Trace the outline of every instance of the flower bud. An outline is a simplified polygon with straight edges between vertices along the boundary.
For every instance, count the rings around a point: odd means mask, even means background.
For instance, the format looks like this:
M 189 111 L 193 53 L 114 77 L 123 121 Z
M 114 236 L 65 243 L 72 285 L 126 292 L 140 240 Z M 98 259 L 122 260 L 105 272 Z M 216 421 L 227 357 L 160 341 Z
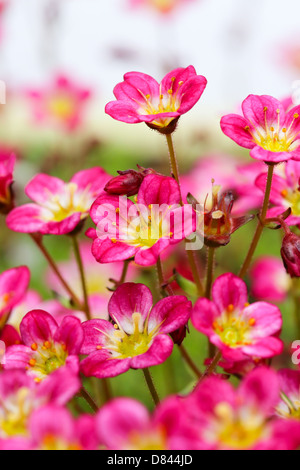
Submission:
M 300 277 L 300 237 L 290 231 L 290 232 L 286 233 L 285 237 L 283 239 L 282 243 L 281 254 L 285 268 L 288 274 L 292 277 Z
M 118 171 L 119 176 L 115 177 L 108 181 L 104 189 L 107 193 L 115 195 L 122 195 L 131 196 L 136 195 L 138 191 L 141 184 L 144 178 L 144 174 L 135 170 L 127 170 L 125 171 Z
M 206 246 L 216 247 L 226 245 L 230 242 L 231 234 L 237 230 L 240 227 L 250 221 L 254 217 L 252 216 L 233 217 L 231 213 L 234 201 L 234 197 L 231 191 L 228 191 L 224 193 L 220 193 L 220 187 L 213 184 L 212 193 L 212 207 L 208 210 L 205 202 L 204 215 L 204 242 Z

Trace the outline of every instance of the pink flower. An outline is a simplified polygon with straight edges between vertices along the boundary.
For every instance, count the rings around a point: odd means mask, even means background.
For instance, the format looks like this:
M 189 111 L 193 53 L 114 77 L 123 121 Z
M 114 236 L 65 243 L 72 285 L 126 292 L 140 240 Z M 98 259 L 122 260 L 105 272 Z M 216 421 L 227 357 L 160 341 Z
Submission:
M 21 302 L 25 295 L 29 284 L 30 277 L 30 273 L 28 267 L 22 266 L 17 268 L 13 268 L 4 272 L 0 276 L 0 321 L 10 313 L 13 308 Z
M 270 202 L 276 206 L 268 210 L 267 217 L 273 218 L 279 215 L 286 211 L 286 209 L 291 208 L 291 215 L 284 221 L 289 225 L 296 225 L 300 224 L 300 162 L 292 161 L 286 163 L 284 176 L 277 175 L 273 175 L 273 177 L 270 198 Z M 257 187 L 261 189 L 263 194 L 266 186 L 267 174 L 263 173 L 257 177 L 255 183 Z
M 276 414 L 281 417 L 287 419 L 300 419 L 300 370 L 281 369 L 278 373 L 280 384 L 281 395 L 280 396 L 281 398 L 276 408 Z
M 44 174 L 39 174 L 33 178 L 25 188 L 26 195 L 34 201 L 34 203 L 26 204 L 15 209 L 9 214 L 6 220 L 8 227 L 13 231 L 25 233 L 33 233 L 38 232 L 44 234 L 55 234 L 59 235 L 72 232 L 78 225 L 82 221 L 87 218 L 91 206 L 95 199 L 103 190 L 105 184 L 110 177 L 101 167 L 95 167 L 87 170 L 83 170 L 75 174 L 69 183 L 65 183 L 61 179 Z
M 250 305 L 247 298 L 247 288 L 245 282 L 231 273 L 222 275 L 214 282 L 212 290 L 212 301 L 202 298 L 196 302 L 191 317 L 194 327 L 209 337 L 210 341 L 220 349 L 225 359 L 233 361 L 239 361 L 254 357 L 264 358 L 273 356 L 281 353 L 283 348 L 282 341 L 275 336 L 281 332 L 282 320 L 280 310 L 274 305 L 264 302 L 257 302 Z
M 30 445 L 32 449 L 37 450 L 57 451 L 66 450 L 95 450 L 96 439 L 94 435 L 94 421 L 92 417 L 82 415 L 79 419 L 75 420 L 67 409 L 53 404 L 50 404 L 35 411 L 31 416 L 29 425 L 30 437 Z
M 254 183 L 257 176 L 265 170 L 264 163 L 262 162 L 241 163 L 240 159 L 230 155 L 216 154 L 212 154 L 199 159 L 191 171 L 187 174 L 181 177 L 181 190 L 184 197 L 190 192 L 201 204 L 211 207 L 212 202 L 211 197 L 212 179 L 216 185 L 221 187 L 224 192 L 232 190 L 235 197 L 234 207 L 233 205 L 233 215 L 243 215 L 250 210 L 260 208 L 263 201 L 263 195 L 260 189 L 256 187 Z
M 93 320 L 85 322 L 83 326 L 85 337 L 80 353 L 89 355 L 81 364 L 83 373 L 87 376 L 94 376 L 99 378 L 116 376 L 132 368 L 136 369 L 150 367 L 164 362 L 171 354 L 173 347 L 172 339 L 167 335 L 188 322 L 191 308 L 191 304 L 184 296 L 173 296 L 162 299 L 152 308 L 153 301 L 150 290 L 143 284 L 126 283 L 117 288 L 110 300 L 108 307 L 109 314 L 114 324 L 104 320 Z
M 109 263 L 128 259 L 134 257 L 137 265 L 148 266 L 155 264 L 160 254 L 169 246 L 179 242 L 194 231 L 195 227 L 194 214 L 191 206 L 180 207 L 180 193 L 178 184 L 173 178 L 156 175 L 147 175 L 138 192 L 136 205 L 129 199 L 106 195 L 99 196 L 93 205 L 90 214 L 92 219 L 97 226 L 97 236 L 94 240 L 92 252 L 97 261 L 101 263 Z
M 174 131 L 179 117 L 189 111 L 196 103 L 200 98 L 207 84 L 207 80 L 202 76 L 198 76 L 193 66 L 185 68 L 177 68 L 166 75 L 160 85 L 155 79 L 148 75 L 137 72 L 129 72 L 124 75 L 124 81 L 118 84 L 114 89 L 114 94 L 117 100 L 111 102 L 106 105 L 105 112 L 115 119 L 121 121 L 128 123 L 137 123 L 144 122 L 150 127 L 157 129 L 164 133 L 169 133 Z
M 78 357 L 83 341 L 83 330 L 81 326 L 80 320 L 72 316 L 65 317 L 59 326 L 51 315 L 44 311 L 40 310 L 34 310 L 26 315 L 23 319 L 20 326 L 21 339 L 23 344 L 19 345 L 14 345 L 8 348 L 5 355 L 5 369 L 23 369 L 38 382 L 61 367 L 66 366 L 76 374 L 79 369 L 79 361 Z
M 12 209 L 14 204 L 13 197 L 12 188 L 13 178 L 13 174 L 16 158 L 14 154 L 6 150 L 2 150 L 0 153 L 0 213 L 7 214 Z
M 272 256 L 266 256 L 258 258 L 250 272 L 250 276 L 252 283 L 252 292 L 255 298 L 272 302 L 283 302 L 287 296 L 291 284 L 290 279 L 285 270 L 280 259 Z
M 47 121 L 68 131 L 74 131 L 81 125 L 86 105 L 91 95 L 90 90 L 75 83 L 63 75 L 59 75 L 48 85 L 42 89 L 30 90 L 26 93 L 30 100 L 33 108 L 33 114 L 36 121 L 40 123 Z
M 128 398 L 118 398 L 113 400 L 101 408 L 96 418 L 96 426 L 100 439 L 108 450 L 184 450 L 188 448 L 184 445 L 187 437 L 183 435 L 182 428 L 184 417 L 180 409 L 180 399 L 177 397 L 170 397 L 161 404 L 155 411 L 153 416 L 150 416 L 148 410 L 141 404 L 135 400 Z M 188 430 L 184 431 L 188 434 Z
M 242 102 L 242 109 L 244 117 L 234 114 L 225 115 L 221 120 L 221 126 L 223 133 L 229 137 L 241 146 L 246 148 L 251 149 L 250 154 L 252 158 L 270 163 L 276 163 L 286 161 L 290 159 L 300 160 L 299 138 L 300 126 L 300 106 L 295 107 L 286 113 L 282 103 L 271 96 L 265 95 L 260 96 L 256 95 L 250 95 Z
M 5 448 L 12 447 L 15 440 L 19 438 L 26 439 L 26 446 L 28 446 L 28 422 L 34 410 L 49 403 L 59 406 L 65 405 L 80 389 L 80 379 L 69 370 L 65 369 L 59 369 L 40 384 L 37 384 L 24 372 L 20 370 L 11 370 L 3 371 L 0 375 L 0 449 Z
M 195 445 L 198 440 L 198 449 L 215 450 L 290 450 L 298 448 L 300 436 L 298 423 L 287 422 L 277 418 L 270 419 L 279 398 L 279 382 L 276 373 L 265 367 L 261 367 L 249 373 L 236 391 L 230 383 L 217 377 L 211 377 L 200 383 L 193 393 L 186 400 L 186 412 L 195 431 Z
M 94 308 L 90 308 L 94 317 L 102 317 L 99 313 L 104 313 L 104 310 L 107 311 L 107 302 L 111 295 L 107 288 L 110 284 L 109 279 L 113 278 L 116 280 L 120 279 L 123 268 L 123 262 L 111 263 L 104 266 L 96 262 L 94 257 L 91 252 L 91 245 L 90 241 L 84 241 L 80 243 L 80 251 L 85 269 L 86 283 L 90 301 Z M 68 279 L 68 282 L 74 292 L 81 293 L 82 289 L 80 276 L 75 258 L 72 254 L 69 261 L 59 263 L 58 266 L 60 271 L 65 279 Z M 51 269 L 47 273 L 47 285 L 55 292 L 61 296 L 66 297 L 66 292 Z M 132 281 L 137 275 L 137 268 L 130 265 L 127 274 L 127 280 Z M 47 311 L 47 308 L 43 308 Z

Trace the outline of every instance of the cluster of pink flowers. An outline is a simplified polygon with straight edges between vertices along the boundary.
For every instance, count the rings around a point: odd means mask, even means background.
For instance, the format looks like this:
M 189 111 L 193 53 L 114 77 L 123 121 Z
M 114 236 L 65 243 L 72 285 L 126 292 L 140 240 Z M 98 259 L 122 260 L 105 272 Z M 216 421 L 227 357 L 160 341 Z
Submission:
M 112 177 L 101 166 L 79 171 L 67 183 L 54 176 L 39 173 L 25 186 L 25 193 L 32 202 L 18 206 L 12 190 L 15 156 L 9 153 L 0 153 L 0 212 L 6 216 L 6 226 L 13 231 L 29 235 L 49 263 L 46 283 L 56 297 L 45 302 L 37 292 L 30 290 L 30 272 L 26 266 L 12 268 L 0 274 L 0 338 L 5 351 L 1 349 L 0 392 L 0 449 L 49 450 L 243 450 L 292 450 L 300 447 L 300 370 L 286 369 L 276 370 L 270 362 L 283 353 L 285 345 L 280 337 L 283 321 L 279 306 L 269 302 L 281 303 L 291 291 L 297 297 L 295 278 L 300 278 L 300 238 L 296 232 L 300 222 L 300 106 L 287 110 L 281 102 L 269 96 L 250 96 L 241 104 L 244 116 L 228 115 L 220 120 L 223 132 L 241 146 L 250 149 L 250 156 L 259 161 L 245 164 L 220 154 L 199 161 L 191 175 L 187 174 L 180 181 L 172 138 L 179 119 L 198 102 L 206 86 L 206 79 L 191 66 L 173 70 L 159 83 L 150 76 L 136 72 L 127 73 L 114 90 L 116 100 L 107 104 L 106 112 L 115 119 L 128 123 L 144 123 L 166 138 L 170 154 L 171 176 L 161 174 L 150 168 L 128 169 Z M 161 401 L 148 368 L 163 364 L 172 354 L 175 344 L 194 376 L 193 390 L 170 395 Z M 108 379 L 127 373 L 129 369 L 142 370 L 156 407 L 152 413 L 141 403 L 132 398 L 110 397 L 100 408 L 93 387 L 99 383 L 109 393 Z M 248 253 L 239 274 L 226 271 L 214 278 L 215 251 L 228 244 L 241 226 L 255 218 L 250 210 L 258 211 L 257 228 Z M 63 78 L 56 84 L 60 94 L 57 103 L 49 93 L 33 96 L 41 105 L 46 103 L 70 128 L 77 124 L 77 112 L 87 95 L 78 91 L 77 99 L 70 102 L 65 95 L 69 84 Z M 273 256 L 261 256 L 251 265 L 263 228 L 284 229 L 281 253 L 284 262 Z M 74 247 L 74 258 L 66 263 L 56 263 L 43 241 L 46 235 L 60 237 L 66 235 Z M 193 325 L 196 337 L 205 336 L 210 346 L 203 370 L 198 357 L 193 361 L 186 348 L 190 340 L 189 329 Z M 195 251 L 189 249 L 193 237 L 201 236 L 208 253 L 205 288 Z M 182 266 L 177 266 L 169 280 L 164 273 L 164 263 L 181 249 L 189 265 L 187 277 L 180 274 Z M 249 303 L 247 285 L 244 278 L 250 268 L 251 293 L 256 300 Z M 85 241 L 77 242 L 87 221 L 96 224 L 87 228 Z M 158 285 L 146 283 L 157 266 Z M 235 389 L 230 382 L 230 375 L 241 381 Z M 84 399 L 90 408 L 79 407 Z

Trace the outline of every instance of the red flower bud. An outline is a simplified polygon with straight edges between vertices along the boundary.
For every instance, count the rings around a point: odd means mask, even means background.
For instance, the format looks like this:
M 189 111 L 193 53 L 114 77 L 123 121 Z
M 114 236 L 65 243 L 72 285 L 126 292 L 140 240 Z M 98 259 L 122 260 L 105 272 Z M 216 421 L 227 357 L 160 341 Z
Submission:
M 300 237 L 290 231 L 291 232 L 287 232 L 282 242 L 281 254 L 285 268 L 288 274 L 292 277 L 300 277 Z
M 131 196 L 137 194 L 140 186 L 145 176 L 140 172 L 133 170 L 127 170 L 125 171 L 118 171 L 119 176 L 115 177 L 108 181 L 104 189 L 107 193 L 115 195 L 124 195 Z
M 174 343 L 180 346 L 185 338 L 187 333 L 187 327 L 186 325 L 182 327 L 181 327 L 170 334 Z

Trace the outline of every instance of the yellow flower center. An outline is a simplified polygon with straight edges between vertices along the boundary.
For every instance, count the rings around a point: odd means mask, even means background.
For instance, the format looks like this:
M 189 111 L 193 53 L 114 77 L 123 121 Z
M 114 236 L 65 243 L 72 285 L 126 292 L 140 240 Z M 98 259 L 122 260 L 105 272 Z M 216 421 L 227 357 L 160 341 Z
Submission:
M 179 109 L 181 100 L 178 96 L 180 89 L 184 82 L 179 82 L 176 92 L 173 91 L 173 85 L 176 79 L 177 78 L 173 77 L 171 86 L 167 93 L 163 95 L 160 84 L 160 89 L 159 96 L 154 98 L 149 95 L 145 95 L 139 90 L 138 90 L 142 97 L 143 101 L 137 103 L 140 105 L 139 114 L 144 115 L 152 115 L 164 113 L 175 112 Z M 167 127 L 174 118 L 175 117 L 167 117 L 165 118 L 159 118 L 151 122 L 153 124 L 160 127 Z
M 32 402 L 30 399 L 30 390 L 24 387 L 22 387 L 13 395 L 5 399 L 0 405 L 0 436 L 5 438 L 11 436 L 22 435 L 23 436 L 27 434 L 27 424 L 28 418 L 32 410 Z
M 208 431 L 208 438 L 217 437 L 219 442 L 225 446 L 223 447 L 241 450 L 250 448 L 254 446 L 258 440 L 266 436 L 267 430 L 265 423 L 264 417 L 253 409 L 246 407 L 242 407 L 236 411 L 226 402 L 222 402 L 217 404 L 214 411 L 216 419 L 213 424 L 213 429 Z
M 60 194 L 54 194 L 49 193 L 47 201 L 43 205 L 45 208 L 45 213 L 43 214 L 43 218 L 48 221 L 52 221 L 59 222 L 76 213 L 82 213 L 82 218 L 86 217 L 91 205 L 93 201 L 93 196 L 90 194 L 88 186 L 84 191 L 78 189 L 77 183 L 69 183 L 65 185 L 64 191 Z
M 65 96 L 56 96 L 49 100 L 48 105 L 49 112 L 55 117 L 64 120 L 70 118 L 74 113 L 75 109 L 75 105 L 74 101 L 71 97 Z
M 40 450 L 49 450 L 47 451 L 53 450 L 57 451 L 70 450 L 81 450 L 81 448 L 78 444 L 74 443 L 68 443 L 61 438 L 60 437 L 49 434 L 43 439 Z
M 132 321 L 134 329 L 132 334 L 128 334 L 122 329 L 120 325 L 115 324 L 115 332 L 111 335 L 108 334 L 99 330 L 103 334 L 107 337 L 107 342 L 103 348 L 111 352 L 114 359 L 124 359 L 141 355 L 147 352 L 152 343 L 153 338 L 157 335 L 161 324 L 156 325 L 151 331 L 148 331 L 148 326 L 149 314 L 143 326 L 142 321 L 142 317 L 140 313 L 136 312 L 132 314 Z M 102 350 L 102 345 L 97 348 Z
M 296 216 L 300 216 L 300 196 L 299 185 L 293 189 L 285 189 L 280 192 L 283 197 L 287 202 L 289 207 L 291 207 L 292 213 L 292 214 Z
M 12 293 L 6 293 L 1 296 L 0 297 L 0 311 L 4 310 L 8 303 L 11 299 L 13 295 Z
M 251 341 L 249 337 L 249 333 L 256 322 L 254 318 L 245 319 L 243 315 L 243 311 L 239 312 L 236 312 L 233 305 L 229 305 L 226 311 L 222 313 L 221 317 L 213 323 L 213 328 L 215 332 L 219 335 L 223 343 L 229 346 L 234 348 L 242 346 L 251 344 Z M 249 306 L 245 303 L 245 307 Z
M 178 2 L 178 0 L 148 0 L 148 1 L 150 5 L 164 13 L 169 11 L 173 9 L 171 8 L 174 8 Z
M 292 122 L 288 128 L 282 128 L 280 122 L 280 109 L 277 110 L 278 120 L 276 125 L 269 125 L 267 121 L 267 113 L 268 109 L 267 107 L 264 108 L 265 122 L 265 127 L 256 127 L 254 133 L 252 134 L 249 126 L 244 127 L 246 131 L 250 132 L 256 144 L 268 151 L 275 152 L 290 152 L 294 150 L 297 145 L 295 142 L 299 132 L 296 133 L 292 131 L 292 127 L 295 121 L 299 119 L 299 114 L 297 113 L 294 114 Z
M 46 341 L 42 344 L 38 345 L 34 342 L 31 346 L 31 350 L 35 352 L 29 362 L 28 369 L 33 371 L 37 381 L 43 380 L 46 376 L 50 374 L 65 364 L 68 355 L 65 344 L 53 343 L 49 341 Z
M 295 419 L 300 420 L 300 396 L 297 396 L 289 397 L 281 391 L 281 398 L 282 400 L 280 404 L 276 409 L 278 415 L 284 418 L 291 418 Z
M 130 433 L 129 438 L 128 447 L 127 445 L 128 450 L 163 450 L 167 449 L 166 434 L 165 430 L 162 427 L 152 431 L 141 433 L 134 431 Z
M 126 221 L 125 226 L 121 225 L 120 228 L 120 241 L 124 241 L 126 244 L 141 247 L 150 248 L 160 239 L 164 237 L 171 238 L 173 234 L 170 231 L 170 221 L 168 216 L 171 205 L 166 208 L 157 209 L 150 204 L 148 211 L 141 210 L 138 217 L 134 217 Z

